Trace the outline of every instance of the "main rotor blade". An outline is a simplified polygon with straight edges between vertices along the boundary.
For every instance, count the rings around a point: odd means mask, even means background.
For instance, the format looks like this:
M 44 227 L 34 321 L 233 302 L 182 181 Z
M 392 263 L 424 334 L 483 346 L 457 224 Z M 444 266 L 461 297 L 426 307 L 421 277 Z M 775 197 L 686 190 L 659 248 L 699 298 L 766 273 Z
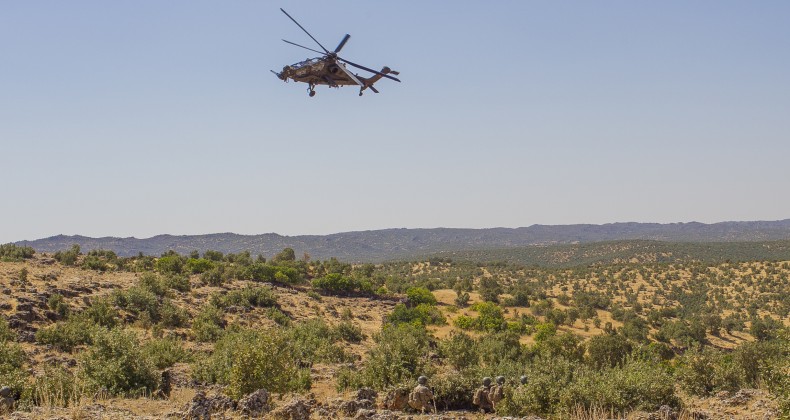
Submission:
M 334 53 L 338 53 L 344 46 L 350 37 L 350 35 L 348 34 L 346 34 L 334 51 Z
M 293 42 L 282 39 L 282 41 L 311 51 L 321 54 L 323 54 L 322 52 L 314 49 L 309 48 L 299 44 L 297 44 Z
M 377 74 L 383 77 L 399 82 L 401 82 L 400 80 L 396 78 L 372 69 L 359 65 L 339 57 L 338 58 L 338 59 L 350 65 L 358 68 L 364 70 L 368 71 L 372 73 Z
M 331 53 L 313 37 L 313 36 L 282 8 L 279 9 L 287 16 L 300 28 L 312 39 L 323 49 L 326 54 L 327 54 Z

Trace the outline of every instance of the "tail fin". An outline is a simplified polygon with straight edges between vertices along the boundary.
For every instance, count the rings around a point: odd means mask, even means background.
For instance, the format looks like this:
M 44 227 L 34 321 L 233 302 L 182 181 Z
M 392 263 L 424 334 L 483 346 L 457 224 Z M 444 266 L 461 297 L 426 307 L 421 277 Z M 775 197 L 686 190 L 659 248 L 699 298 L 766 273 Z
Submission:
M 370 87 L 375 83 L 382 78 L 382 74 L 374 74 L 374 75 L 367 79 L 366 79 L 365 83 L 367 87 Z M 380 72 L 380 73 L 385 74 L 389 74 L 391 73 L 398 76 L 399 72 L 391 70 L 388 66 L 384 66 Z

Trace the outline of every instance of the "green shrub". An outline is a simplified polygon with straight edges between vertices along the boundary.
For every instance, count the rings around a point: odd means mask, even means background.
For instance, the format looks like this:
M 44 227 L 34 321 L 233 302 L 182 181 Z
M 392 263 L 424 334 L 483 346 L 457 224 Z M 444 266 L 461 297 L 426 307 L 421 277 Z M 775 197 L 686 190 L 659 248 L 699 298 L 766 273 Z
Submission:
M 490 333 L 480 337 L 476 341 L 476 350 L 480 356 L 480 365 L 489 368 L 497 366 L 505 362 L 512 362 L 521 361 L 522 357 L 525 353 L 525 348 L 519 343 L 520 335 L 517 333 L 507 331 L 503 332 Z
M 283 312 L 279 309 L 275 307 L 269 307 L 266 311 L 266 316 L 277 324 L 281 326 L 287 326 L 291 324 L 291 319 Z
M 626 338 L 620 335 L 613 335 L 605 334 L 592 337 L 587 343 L 587 359 L 590 364 L 597 369 L 605 367 L 614 367 L 622 364 L 631 353 L 632 347 Z
M 367 361 L 363 369 L 359 372 L 353 374 L 345 372 L 343 377 L 338 379 L 339 386 L 350 387 L 368 386 L 380 390 L 390 386 L 412 382 L 420 375 L 430 376 L 434 369 L 429 357 L 430 351 L 430 337 L 424 328 L 410 324 L 383 325 L 382 331 L 373 337 L 375 344 L 368 352 Z
M 101 298 L 92 300 L 90 306 L 83 311 L 82 315 L 87 319 L 88 319 L 95 324 L 107 328 L 114 328 L 117 324 L 119 315 L 117 310 L 113 306 L 109 298 Z
M 24 350 L 18 344 L 8 341 L 0 340 L 0 384 L 10 387 L 13 393 L 22 394 L 26 392 L 29 375 L 23 368 L 27 360 Z
M 200 280 L 202 284 L 206 285 L 215 286 L 220 286 L 226 282 L 229 279 L 224 266 L 220 265 L 215 268 L 205 272 L 201 274 Z
M 138 281 L 137 286 L 142 289 L 149 291 L 155 295 L 161 297 L 163 297 L 167 295 L 169 289 L 162 279 L 157 275 L 151 272 L 147 272 L 142 275 Z
M 243 289 L 239 289 L 233 290 L 225 294 L 215 294 L 211 296 L 210 302 L 215 306 L 221 308 L 226 308 L 230 306 L 239 306 L 248 308 L 257 307 L 273 307 L 277 305 L 276 297 L 271 288 L 264 286 L 248 286 Z
M 498 415 L 516 416 L 537 415 L 545 416 L 553 413 L 559 409 L 564 394 L 572 383 L 574 378 L 584 367 L 578 363 L 569 361 L 563 358 L 555 358 L 540 356 L 529 365 L 525 373 L 528 377 L 528 382 L 514 390 L 501 404 L 498 408 Z
M 177 306 L 169 299 L 164 299 L 159 310 L 159 319 L 158 321 L 161 326 L 169 328 L 176 328 L 185 326 L 190 314 L 184 309 Z
M 50 296 L 47 302 L 48 307 L 60 317 L 63 318 L 68 317 L 70 312 L 70 308 L 68 304 L 64 300 L 63 296 L 59 294 L 55 293 Z
M 407 289 L 406 293 L 410 306 L 416 306 L 422 304 L 432 305 L 436 305 L 437 301 L 434 295 L 428 289 L 421 287 L 412 287 Z
M 675 392 L 672 377 L 663 365 L 645 361 L 631 360 L 621 368 L 611 368 L 600 371 L 586 369 L 580 372 L 562 394 L 559 404 L 560 411 L 569 414 L 580 406 L 588 410 L 595 408 L 599 408 L 625 416 L 628 412 L 636 410 L 654 411 L 664 404 L 676 408 L 680 407 L 680 401 Z
M 271 392 L 285 392 L 309 389 L 310 381 L 309 370 L 299 368 L 297 359 L 292 354 L 293 347 L 284 334 L 276 330 L 261 331 L 255 330 L 239 330 L 241 331 L 228 333 L 217 342 L 211 355 L 196 362 L 193 368 L 193 375 L 196 380 L 209 383 L 216 383 L 227 386 L 226 391 L 231 398 L 237 398 L 259 389 L 263 388 Z
M 675 377 L 681 388 L 692 395 L 707 396 L 718 390 L 726 390 L 730 391 L 738 389 L 740 380 L 736 365 L 734 364 L 731 356 L 709 347 L 703 348 L 696 347 L 689 350 L 679 359 L 675 372 Z
M 36 251 L 31 247 L 18 246 L 12 243 L 5 244 L 0 245 L 0 261 L 15 262 L 22 261 L 23 259 L 27 259 L 32 258 Z
M 81 252 L 79 245 L 75 244 L 67 251 L 59 251 L 54 254 L 53 258 L 65 265 L 71 266 L 75 265 L 79 256 Z
M 501 308 L 493 302 L 480 302 L 472 305 L 471 309 L 478 312 L 478 317 L 459 316 L 455 321 L 455 325 L 462 329 L 470 329 L 490 332 L 507 330 L 507 325 Z
M 779 409 L 784 418 L 790 418 L 790 329 L 786 328 L 777 334 L 780 339 L 777 343 L 783 357 L 772 358 L 761 367 L 765 373 L 763 378 L 765 383 L 775 398 Z
M 200 274 L 206 272 L 215 268 L 217 264 L 210 260 L 201 258 L 189 258 L 186 262 L 185 267 L 186 271 L 193 274 Z
M 224 322 L 222 310 L 213 305 L 206 305 L 198 314 L 194 319 L 192 323 L 192 335 L 197 341 L 204 342 L 209 342 L 217 340 L 222 334 L 225 323 Z
M 430 378 L 429 386 L 433 389 L 437 409 L 442 410 L 456 410 L 469 409 L 474 410 L 478 408 L 472 404 L 472 398 L 475 391 L 481 384 L 481 379 L 485 374 L 475 369 L 465 369 L 460 371 L 456 370 L 438 373 Z
M 392 312 L 386 318 L 387 322 L 395 324 L 406 323 L 410 323 L 420 325 L 442 325 L 446 324 L 446 319 L 439 309 L 435 306 L 423 303 L 418 305 L 414 308 L 410 308 L 403 304 L 396 305 Z
M 451 332 L 450 337 L 439 342 L 439 347 L 441 355 L 450 365 L 456 369 L 460 369 L 471 366 L 476 366 L 481 358 L 474 339 L 463 333 Z
M 323 277 L 314 279 L 312 282 L 312 287 L 330 293 L 339 293 L 343 294 L 347 293 L 360 292 L 372 293 L 373 289 L 372 283 L 368 279 L 362 280 L 344 276 L 339 273 L 331 273 Z
M 0 374 L 6 374 L 21 368 L 26 361 L 26 355 L 20 346 L 16 343 L 5 341 L 0 341 Z
M 177 254 L 174 255 L 172 254 L 163 256 L 157 259 L 155 265 L 155 269 L 161 273 L 180 274 L 183 272 L 185 264 L 185 259 Z
M 98 330 L 93 337 L 93 344 L 83 353 L 79 359 L 80 372 L 92 387 L 97 389 L 105 387 L 111 395 L 140 395 L 153 392 L 158 386 L 158 376 L 153 362 L 143 354 L 140 344 L 136 336 L 131 332 L 118 329 L 111 330 Z
M 191 353 L 184 348 L 182 340 L 171 338 L 163 338 L 159 339 L 155 339 L 146 343 L 142 347 L 142 351 L 143 355 L 151 360 L 158 369 L 163 369 L 172 366 L 176 363 L 181 362 L 186 362 L 191 360 Z
M 334 327 L 336 334 L 339 338 L 347 342 L 354 343 L 359 343 L 367 337 L 363 333 L 361 327 L 358 326 L 349 321 L 345 321 L 338 324 Z
M 91 343 L 93 334 L 97 328 L 91 321 L 83 316 L 79 317 L 72 317 L 65 321 L 62 321 L 44 328 L 39 329 L 36 333 L 36 341 L 41 344 L 50 345 L 63 351 L 70 352 L 77 346 Z
M 159 300 L 157 295 L 146 286 L 134 286 L 124 291 L 120 290 L 113 291 L 113 295 L 114 304 L 124 309 L 139 317 L 144 313 L 153 323 L 159 320 Z
M 285 329 L 283 333 L 286 337 L 293 347 L 292 351 L 295 358 L 301 363 L 324 362 L 334 363 L 350 361 L 352 356 L 346 353 L 343 346 L 337 343 L 342 337 L 338 329 L 330 327 L 322 319 L 311 319 L 294 324 L 291 328 Z
M 63 366 L 57 365 L 46 364 L 42 375 L 36 376 L 32 389 L 32 397 L 33 403 L 39 406 L 60 407 L 67 407 L 78 404 L 80 399 L 86 394 L 83 382 L 78 379 L 75 374 Z
M 167 275 L 163 280 L 165 287 L 181 292 L 188 292 L 191 290 L 191 286 L 190 281 L 188 276 L 180 275 Z
M 4 316 L 0 316 L 0 343 L 7 341 L 11 341 L 14 339 L 15 335 L 8 325 L 7 321 Z

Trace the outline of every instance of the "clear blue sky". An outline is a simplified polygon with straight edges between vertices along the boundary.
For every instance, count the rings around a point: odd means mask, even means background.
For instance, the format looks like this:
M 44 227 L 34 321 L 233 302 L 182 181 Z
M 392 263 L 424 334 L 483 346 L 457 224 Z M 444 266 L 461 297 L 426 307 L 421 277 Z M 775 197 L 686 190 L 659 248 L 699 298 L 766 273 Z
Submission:
M 156 234 L 243 233 L 317 234 L 396 227 L 512 227 L 545 224 L 751 220 L 790 218 L 790 1 L 537 2 L 525 1 L 274 2 L 272 1 L 10 1 L 0 4 L 0 167 L 3 171 L 0 210 L 0 243 L 60 234 L 149 237 Z M 369 67 L 389 66 L 401 72 L 402 83 L 381 80 L 378 94 L 320 87 L 316 97 L 308 98 L 304 84 L 284 83 L 269 73 L 315 54 L 280 42 L 281 37 L 311 47 L 312 41 L 279 11 L 282 6 L 330 49 L 348 32 L 352 36 L 341 56 Z

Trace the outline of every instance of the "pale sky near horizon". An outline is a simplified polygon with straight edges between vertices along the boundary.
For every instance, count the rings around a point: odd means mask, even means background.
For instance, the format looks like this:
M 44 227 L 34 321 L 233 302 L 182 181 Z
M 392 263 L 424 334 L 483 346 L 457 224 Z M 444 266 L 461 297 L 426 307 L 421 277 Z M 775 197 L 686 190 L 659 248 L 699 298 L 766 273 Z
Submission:
M 3 171 L 0 243 L 66 234 L 149 237 L 158 234 L 242 233 L 317 234 L 398 227 L 514 227 L 538 224 L 776 220 L 790 217 L 790 1 L 599 1 L 453 1 L 343 2 L 309 1 L 47 1 L 0 2 L 0 167 Z M 377 86 L 381 93 L 357 97 L 358 89 L 318 87 L 316 97 L 308 98 L 305 84 L 284 83 L 269 72 L 316 54 L 281 42 L 281 37 L 315 49 L 313 42 L 278 10 L 283 7 L 330 50 L 348 33 L 352 36 L 340 56 L 369 67 L 389 66 L 401 72 L 402 84 L 383 79 Z

